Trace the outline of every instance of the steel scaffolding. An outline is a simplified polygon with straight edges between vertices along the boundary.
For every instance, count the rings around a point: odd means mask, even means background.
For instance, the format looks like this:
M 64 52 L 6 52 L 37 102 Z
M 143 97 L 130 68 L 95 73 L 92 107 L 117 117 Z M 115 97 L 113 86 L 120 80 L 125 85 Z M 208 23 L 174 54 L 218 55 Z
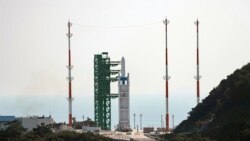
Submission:
M 111 67 L 117 66 L 120 62 L 118 61 L 110 61 L 110 59 L 107 52 L 103 52 L 102 54 L 96 54 L 94 57 L 94 111 L 95 121 L 98 127 L 101 127 L 102 130 L 111 130 L 111 99 L 117 98 L 119 94 L 111 94 L 110 89 L 110 83 L 118 80 L 118 76 L 117 75 L 119 72 L 119 70 L 111 70 Z

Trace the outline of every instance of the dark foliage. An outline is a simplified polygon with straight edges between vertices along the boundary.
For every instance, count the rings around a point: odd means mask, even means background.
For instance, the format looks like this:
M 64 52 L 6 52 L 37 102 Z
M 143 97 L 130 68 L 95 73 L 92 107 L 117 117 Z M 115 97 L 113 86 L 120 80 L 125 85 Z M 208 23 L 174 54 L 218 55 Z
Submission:
M 90 133 L 78 133 L 70 131 L 66 131 L 54 133 L 51 130 L 51 126 L 49 125 L 44 126 L 40 126 L 33 131 L 31 132 L 25 133 L 24 130 L 19 122 L 15 122 L 6 129 L 8 130 L 1 130 L 0 133 L 0 141 L 111 141 L 111 139 L 98 135 L 97 135 Z
M 20 139 L 22 135 L 22 132 L 25 131 L 22 127 L 20 123 L 21 122 L 15 121 L 5 130 L 1 130 L 0 133 L 0 141 L 18 141 L 18 139 Z
M 237 70 L 232 74 L 227 77 L 227 79 L 221 81 L 218 87 L 215 88 L 211 91 L 209 96 L 194 108 L 189 114 L 188 119 L 183 121 L 175 130 L 175 133 L 187 132 L 189 133 L 193 132 L 198 133 L 203 136 L 207 136 L 220 141 L 229 141 L 233 140 L 248 141 L 250 140 L 250 63 L 242 68 Z

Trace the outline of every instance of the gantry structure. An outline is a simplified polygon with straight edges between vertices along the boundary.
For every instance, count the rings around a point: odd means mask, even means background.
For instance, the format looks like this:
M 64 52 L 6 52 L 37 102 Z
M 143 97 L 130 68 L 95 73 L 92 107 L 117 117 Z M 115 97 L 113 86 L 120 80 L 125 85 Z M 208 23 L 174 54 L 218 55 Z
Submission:
M 109 56 L 107 52 L 103 52 L 102 54 L 98 54 L 94 55 L 94 115 L 95 121 L 98 127 L 101 127 L 102 130 L 111 130 L 111 99 L 117 98 L 119 94 L 111 94 L 111 85 L 110 87 L 111 82 L 115 82 L 118 80 L 118 76 L 117 76 L 120 70 L 112 70 L 111 68 L 116 66 L 119 65 L 120 61 L 111 61 Z

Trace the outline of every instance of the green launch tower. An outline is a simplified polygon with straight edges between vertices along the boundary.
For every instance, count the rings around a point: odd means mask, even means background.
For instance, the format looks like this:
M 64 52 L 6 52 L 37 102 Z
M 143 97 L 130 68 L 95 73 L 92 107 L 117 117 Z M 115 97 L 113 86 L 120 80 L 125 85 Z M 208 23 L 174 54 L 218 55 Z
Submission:
M 120 62 L 121 61 L 110 61 L 110 59 L 107 52 L 103 52 L 102 54 L 96 54 L 94 57 L 94 115 L 95 121 L 98 127 L 101 127 L 102 130 L 111 130 L 111 99 L 117 98 L 119 94 L 111 94 L 110 89 L 110 83 L 118 80 L 118 78 L 117 74 L 118 74 L 120 70 L 111 70 L 111 67 L 117 66 Z

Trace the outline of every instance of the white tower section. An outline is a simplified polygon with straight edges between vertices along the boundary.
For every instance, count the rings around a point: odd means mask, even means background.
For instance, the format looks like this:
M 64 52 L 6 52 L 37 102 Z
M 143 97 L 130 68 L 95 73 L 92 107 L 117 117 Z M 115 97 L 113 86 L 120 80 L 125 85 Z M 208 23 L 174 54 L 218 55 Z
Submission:
M 121 64 L 121 73 L 119 75 L 118 87 L 119 97 L 119 119 L 118 130 L 123 131 L 130 130 L 130 107 L 129 100 L 130 102 L 129 93 L 129 86 L 130 84 L 129 79 L 129 75 L 128 73 L 126 77 L 125 74 L 125 61 L 124 57 L 122 57 Z

